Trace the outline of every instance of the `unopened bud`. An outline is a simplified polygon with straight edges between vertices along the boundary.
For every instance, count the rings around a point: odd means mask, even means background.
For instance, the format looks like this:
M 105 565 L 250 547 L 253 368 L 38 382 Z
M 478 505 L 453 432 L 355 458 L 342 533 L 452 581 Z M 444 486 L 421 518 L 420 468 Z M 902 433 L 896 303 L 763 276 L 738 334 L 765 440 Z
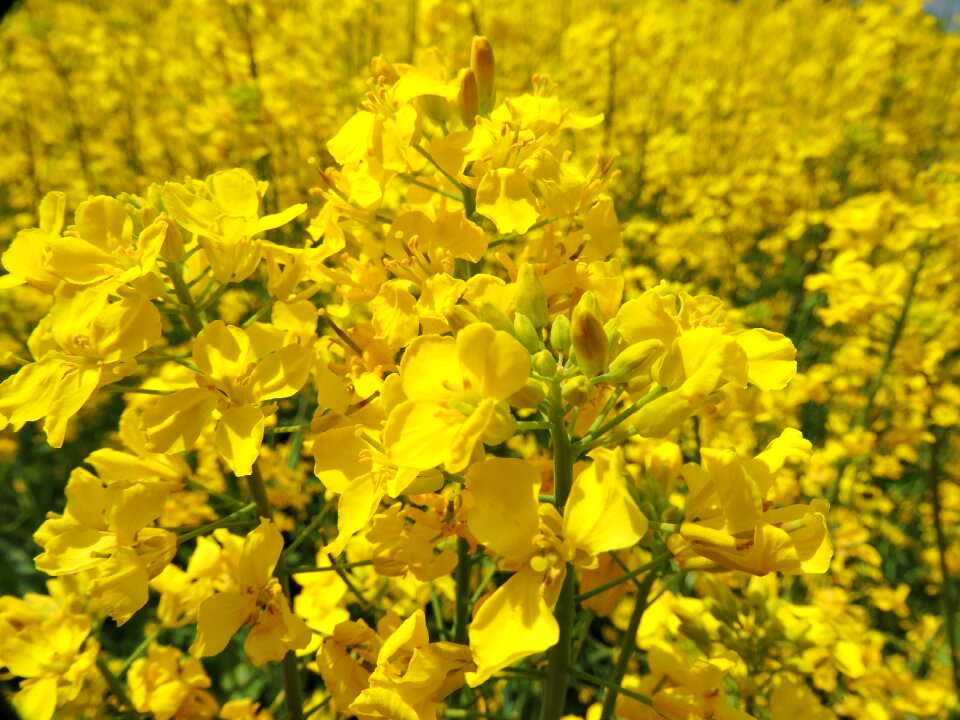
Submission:
M 519 266 L 516 286 L 516 303 L 517 311 L 527 316 L 536 328 L 542 328 L 547 324 L 549 317 L 547 296 L 539 277 L 531 263 L 523 263 Z
M 542 350 L 533 356 L 533 368 L 536 373 L 544 377 L 553 378 L 558 371 L 558 364 L 556 358 L 547 350 Z
M 518 311 L 515 315 L 514 320 L 514 326 L 515 334 L 517 338 L 528 352 L 535 353 L 541 349 L 542 345 L 539 333 L 529 318 L 524 314 Z
M 161 256 L 167 263 L 181 263 L 185 255 L 185 250 L 182 236 L 175 222 L 168 220 L 162 220 L 163 229 L 158 227 L 159 222 L 155 221 L 141 233 L 141 247 L 145 244 L 146 238 L 142 235 L 152 230 L 165 232 L 164 238 L 161 247 Z
M 576 376 L 564 384 L 562 392 L 562 397 L 565 403 L 580 406 L 590 401 L 596 394 L 596 389 L 585 376 Z
M 659 350 L 663 348 L 663 343 L 657 339 L 650 339 L 630 345 L 625 349 L 610 363 L 607 375 L 611 383 L 619 383 L 626 382 L 649 368 L 656 356 Z
M 496 329 L 505 331 L 515 336 L 515 330 L 514 325 L 509 318 L 499 307 L 488 301 L 482 301 L 479 307 L 479 317 L 481 321 L 489 324 Z
M 559 315 L 553 319 L 550 332 L 550 343 L 555 352 L 566 352 L 571 347 L 571 331 L 570 322 L 566 315 Z
M 492 109 L 494 98 L 495 62 L 491 46 L 487 38 L 482 36 L 474 36 L 471 53 L 471 68 L 476 78 L 480 108 L 480 112 L 485 114 Z
M 605 370 L 607 362 L 608 350 L 608 341 L 601 322 L 596 314 L 587 307 L 578 305 L 574 312 L 571 327 L 571 340 L 580 369 L 586 375 L 591 377 L 599 374 Z
M 476 78 L 472 70 L 467 70 L 464 74 L 461 80 L 457 101 L 461 119 L 465 127 L 469 129 L 473 128 L 476 123 L 476 117 L 479 112 L 479 104 L 477 83 Z
M 430 119 L 439 124 L 444 124 L 449 121 L 451 114 L 451 109 L 450 104 L 445 98 L 434 95 L 424 95 L 419 98 L 419 104 L 421 109 Z
M 461 305 L 455 305 L 444 310 L 444 316 L 453 331 L 457 332 L 479 321 L 478 317 L 467 308 Z

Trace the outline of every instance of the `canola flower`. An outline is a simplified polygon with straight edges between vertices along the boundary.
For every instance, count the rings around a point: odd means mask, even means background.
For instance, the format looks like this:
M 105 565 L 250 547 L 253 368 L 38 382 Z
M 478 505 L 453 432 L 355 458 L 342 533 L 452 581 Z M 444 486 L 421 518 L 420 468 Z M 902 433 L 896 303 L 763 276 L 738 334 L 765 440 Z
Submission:
M 34 422 L 63 454 L 101 417 L 95 450 L 69 472 L 65 507 L 35 527 L 36 568 L 52 577 L 45 594 L 0 597 L 0 660 L 13 703 L 24 717 L 438 718 L 945 717 L 957 708 L 956 521 L 957 324 L 949 311 L 957 272 L 954 38 L 908 4 L 703 3 L 691 15 L 664 1 L 545 15 L 532 4 L 344 4 L 315 26 L 275 3 L 204 3 L 194 17 L 203 65 L 191 123 L 174 123 L 184 67 L 115 31 L 184 16 L 176 3 L 161 16 L 124 8 L 100 14 L 72 4 L 56 16 L 36 2 L 11 19 L 2 60 L 22 147 L 0 170 L 15 176 L 4 221 L 18 232 L 4 253 L 3 302 L 11 307 L 0 408 L 12 452 L 30 452 Z M 29 67 L 56 93 L 37 100 L 16 71 Z M 147 625 L 142 642 L 118 643 L 114 627 Z M 320 43 L 365 28 L 359 48 Z M 59 92 L 68 119 L 52 124 L 46 109 Z M 158 81 L 131 93 L 134 68 Z M 71 149 L 44 162 L 41 140 Z M 458 28 L 472 24 L 491 32 L 470 42 Z M 403 16 L 410 35 L 385 32 Z M 115 71 L 84 72 L 92 58 Z

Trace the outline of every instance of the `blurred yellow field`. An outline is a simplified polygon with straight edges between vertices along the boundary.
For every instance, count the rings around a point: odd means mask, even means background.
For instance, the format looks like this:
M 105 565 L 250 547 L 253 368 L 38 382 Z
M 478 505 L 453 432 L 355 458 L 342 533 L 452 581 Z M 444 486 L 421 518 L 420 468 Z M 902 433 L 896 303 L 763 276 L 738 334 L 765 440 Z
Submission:
M 960 719 L 960 460 L 960 39 L 948 22 L 913 2 L 516 0 L 62 2 L 25 0 L 0 22 L 0 551 L 0 717 L 55 718 L 650 720 Z

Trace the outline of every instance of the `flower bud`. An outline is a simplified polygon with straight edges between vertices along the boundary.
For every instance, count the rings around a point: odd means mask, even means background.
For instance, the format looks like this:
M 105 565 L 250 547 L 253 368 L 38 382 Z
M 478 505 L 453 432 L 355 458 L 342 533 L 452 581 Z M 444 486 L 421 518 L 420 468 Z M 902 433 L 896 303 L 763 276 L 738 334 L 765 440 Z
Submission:
M 445 319 L 453 331 L 457 332 L 474 323 L 479 322 L 478 317 L 467 308 L 461 305 L 455 305 L 444 310 Z
M 165 235 L 161 247 L 161 256 L 167 263 L 180 263 L 183 259 L 185 255 L 185 249 L 182 236 L 176 223 L 171 220 L 166 220 L 165 225 Z M 149 227 L 153 228 L 156 221 Z
M 558 364 L 556 358 L 547 350 L 542 350 L 533 356 L 533 368 L 535 372 L 542 376 L 552 378 L 555 376 L 558 370 Z
M 535 353 L 541 349 L 542 345 L 541 339 L 539 333 L 529 318 L 524 314 L 518 311 L 515 315 L 514 320 L 514 325 L 515 335 L 528 352 Z
M 533 266 L 528 263 L 523 263 L 519 266 L 516 286 L 516 303 L 517 311 L 527 316 L 534 326 L 539 329 L 545 326 L 549 320 L 548 303 L 546 293 L 538 276 Z
M 443 124 L 448 122 L 451 116 L 451 110 L 450 103 L 443 97 L 432 95 L 424 95 L 419 98 L 419 104 L 421 109 L 427 117 L 439 124 Z
M 608 341 L 601 322 L 595 313 L 589 307 L 579 304 L 574 311 L 571 327 L 571 340 L 578 363 L 582 372 L 586 375 L 591 377 L 599 374 L 605 370 L 607 362 L 608 350 Z
M 461 120 L 466 128 L 470 129 L 474 127 L 476 123 L 476 117 L 479 112 L 478 90 L 477 85 L 476 78 L 472 70 L 467 70 L 461 79 L 460 87 L 457 99 Z
M 565 403 L 572 404 L 580 406 L 590 401 L 596 394 L 596 389 L 585 376 L 576 376 L 565 383 L 562 392 L 562 397 Z
M 624 350 L 610 363 L 607 375 L 610 382 L 617 383 L 627 382 L 649 368 L 659 350 L 663 348 L 663 343 L 657 339 L 650 339 L 630 345 Z
M 558 315 L 553 321 L 550 332 L 550 343 L 555 352 L 565 352 L 571 347 L 571 331 L 570 322 L 566 315 Z
M 514 325 L 509 318 L 499 307 L 488 301 L 482 301 L 479 307 L 479 317 L 481 321 L 489 324 L 496 329 L 505 331 L 515 336 L 515 330 Z
M 471 53 L 471 69 L 475 76 L 478 93 L 480 112 L 485 114 L 491 110 L 494 102 L 495 59 L 491 46 L 487 38 L 483 36 L 474 36 Z

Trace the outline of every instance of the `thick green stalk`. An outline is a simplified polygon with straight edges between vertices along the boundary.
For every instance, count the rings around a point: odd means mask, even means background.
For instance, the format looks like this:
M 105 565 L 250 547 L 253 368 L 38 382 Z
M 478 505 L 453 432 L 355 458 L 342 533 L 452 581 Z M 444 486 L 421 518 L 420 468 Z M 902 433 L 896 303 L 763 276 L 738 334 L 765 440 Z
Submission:
M 197 311 L 192 295 L 184 280 L 180 267 L 174 263 L 168 263 L 166 267 L 168 268 L 170 278 L 173 283 L 175 292 L 178 299 L 183 308 L 184 318 L 191 332 L 195 337 L 205 327 Z
M 549 653 L 546 682 L 544 686 L 540 720 L 558 720 L 562 717 L 567 692 L 572 633 L 575 616 L 576 577 L 574 567 L 568 563 L 555 611 L 555 616 L 559 626 L 559 640 Z M 556 507 L 562 512 L 572 487 L 574 454 L 566 424 L 563 416 L 562 389 L 559 381 L 555 381 L 552 390 L 550 419 L 554 461 L 554 495 Z

